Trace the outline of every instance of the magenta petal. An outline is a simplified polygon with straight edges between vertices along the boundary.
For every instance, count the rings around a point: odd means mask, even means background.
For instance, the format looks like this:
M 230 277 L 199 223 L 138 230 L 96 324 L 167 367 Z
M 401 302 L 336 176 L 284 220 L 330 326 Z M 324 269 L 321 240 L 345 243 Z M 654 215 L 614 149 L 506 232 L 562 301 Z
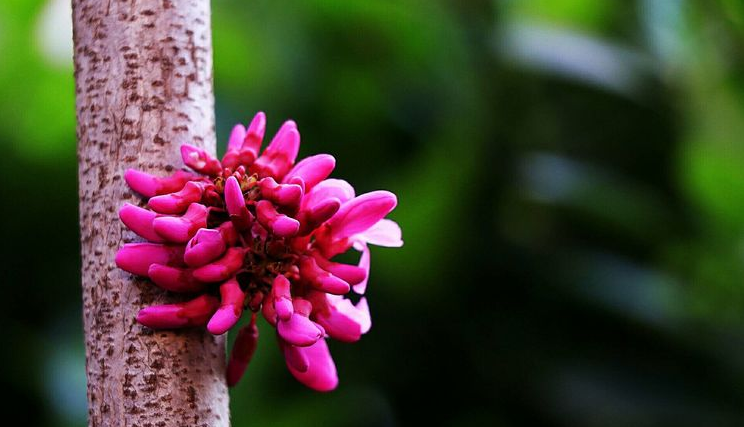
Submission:
M 281 320 L 277 323 L 277 331 L 282 338 L 288 343 L 297 346 L 306 347 L 311 345 L 320 339 L 323 335 L 323 330 L 307 317 L 297 313 L 293 313 L 289 320 L 285 321 Z
M 279 320 L 286 321 L 290 319 L 294 311 L 292 301 L 290 290 L 290 282 L 284 275 L 277 275 L 274 279 L 271 292 L 273 296 L 272 303 L 277 316 Z
M 309 361 L 307 371 L 301 372 L 288 363 L 287 364 L 289 370 L 296 379 L 308 387 L 320 392 L 330 391 L 336 388 L 338 384 L 338 378 L 336 368 L 327 346 L 325 339 L 320 339 L 312 346 L 299 349 Z M 287 358 L 287 350 L 285 346 L 285 361 Z
M 129 203 L 125 203 L 119 211 L 119 216 L 122 222 L 130 229 L 140 236 L 152 242 L 164 242 L 163 238 L 156 233 L 153 227 L 153 220 L 160 215 L 150 210 L 138 207 Z
M 351 285 L 355 285 L 365 280 L 367 276 L 367 271 L 362 267 L 340 263 L 333 262 L 326 259 L 319 253 L 313 253 L 313 256 L 318 265 L 324 270 L 343 280 Z
M 266 125 L 266 115 L 262 112 L 258 112 L 252 120 L 246 132 L 245 138 L 242 144 L 242 150 L 247 150 L 252 152 L 255 159 L 258 155 L 265 133 Z
M 367 230 L 353 237 L 362 240 L 369 244 L 388 247 L 400 247 L 403 245 L 401 229 L 398 224 L 391 220 L 387 219 L 382 219 Z
M 259 223 L 279 237 L 289 237 L 295 235 L 298 231 L 300 225 L 298 221 L 285 215 L 278 213 L 272 203 L 266 200 L 261 200 L 256 205 L 257 218 Z
M 397 204 L 397 198 L 393 193 L 386 191 L 374 191 L 359 196 L 343 204 L 339 210 L 326 224 L 330 227 L 333 239 L 342 239 L 365 231 L 374 225 L 394 209 Z
M 205 283 L 220 282 L 228 279 L 238 271 L 242 267 L 245 253 L 244 249 L 236 247 L 230 247 L 220 259 L 211 263 L 198 268 L 194 270 L 193 274 L 196 279 Z
M 129 169 L 124 173 L 124 178 L 129 187 L 138 193 L 149 198 L 158 195 L 167 194 L 181 190 L 187 182 L 199 178 L 197 175 L 183 171 L 177 171 L 172 175 L 168 177 L 159 177 L 134 169 Z
M 290 207 L 295 209 L 299 208 L 301 200 L 303 196 L 303 190 L 301 186 L 296 184 L 277 184 L 275 180 L 271 177 L 266 177 L 259 182 L 262 197 L 272 201 L 277 204 L 283 206 Z
M 188 144 L 183 144 L 180 149 L 183 161 L 186 165 L 198 172 L 208 175 L 213 176 L 220 174 L 222 170 L 222 164 L 202 149 Z
M 289 164 L 293 164 L 299 151 L 300 143 L 300 136 L 295 122 L 291 120 L 287 120 L 283 124 L 267 148 L 265 154 L 268 153 L 272 156 L 280 156 L 288 160 Z
M 307 256 L 302 256 L 299 263 L 300 275 L 302 279 L 308 282 L 314 287 L 325 292 L 340 295 L 350 292 L 350 285 L 343 280 L 320 268 L 314 258 Z
M 252 222 L 252 216 L 248 210 L 245 201 L 240 185 L 236 178 L 234 176 L 230 176 L 226 181 L 224 190 L 225 202 L 231 220 L 235 227 L 240 230 L 247 230 L 250 226 Z
M 227 246 L 222 234 L 219 230 L 214 229 L 200 228 L 191 239 L 186 246 L 184 256 L 184 260 L 186 264 L 192 267 L 200 267 L 214 260 L 224 253 Z
M 155 232 L 163 238 L 171 242 L 182 243 L 186 243 L 196 234 L 199 229 L 206 227 L 207 223 L 208 209 L 206 206 L 196 203 L 192 203 L 188 208 L 185 214 L 180 217 L 172 217 L 164 216 L 157 218 L 153 221 L 153 227 Z
M 363 297 L 355 307 L 350 300 L 339 296 L 331 295 L 327 295 L 327 309 L 321 311 L 316 314 L 315 319 L 325 330 L 331 337 L 343 342 L 355 342 L 365 333 L 371 328 L 371 321 L 367 300 Z
M 228 143 L 227 150 L 236 150 L 240 148 L 246 135 L 246 128 L 241 124 L 236 124 L 233 128 L 229 137 Z
M 164 214 L 180 214 L 186 211 L 191 203 L 196 203 L 200 201 L 204 192 L 203 185 L 192 182 L 187 182 L 181 191 L 174 193 L 152 197 L 148 202 L 148 206 L 155 211 Z
M 309 359 L 301 347 L 294 346 L 280 341 L 281 346 L 283 350 L 285 357 L 286 363 L 294 369 L 299 372 L 303 373 L 307 372 L 309 365 Z
M 342 204 L 354 198 L 355 194 L 353 187 L 346 181 L 338 179 L 326 179 L 318 184 L 311 190 L 307 191 L 302 202 L 302 209 L 307 209 L 331 198 L 337 198 Z
M 255 322 L 255 315 L 253 315 L 250 324 L 240 329 L 235 340 L 230 356 L 226 372 L 227 385 L 231 387 L 235 386 L 243 376 L 245 371 L 251 360 L 256 349 L 259 332 Z
M 207 326 L 208 331 L 215 335 L 222 335 L 235 325 L 240 318 L 243 310 L 243 304 L 245 299 L 245 295 L 236 279 L 232 278 L 220 286 L 221 303 L 219 309 L 214 313 Z
M 307 235 L 333 216 L 339 209 L 341 205 L 340 199 L 335 198 L 328 198 L 312 206 L 309 206 L 299 212 L 297 218 L 301 224 L 299 235 Z
M 353 290 L 358 294 L 363 295 L 366 291 L 366 289 L 369 277 L 370 267 L 370 251 L 367 245 L 362 243 L 355 243 L 354 248 L 362 252 L 358 267 L 362 269 L 366 273 L 364 280 L 353 286 Z
M 335 158 L 328 154 L 320 154 L 314 156 L 308 157 L 296 164 L 284 178 L 283 183 L 289 183 L 291 178 L 301 177 L 305 184 L 305 191 L 309 191 L 315 186 L 330 175 L 335 166 Z
M 152 264 L 177 265 L 181 265 L 184 250 L 183 246 L 175 246 L 153 243 L 132 243 L 130 244 L 125 244 L 117 253 L 115 260 L 116 265 L 120 268 L 135 275 L 143 276 L 147 276 L 149 268 Z
M 174 304 L 170 304 L 148 307 L 141 310 L 137 317 L 137 321 L 145 326 L 155 329 L 160 329 L 177 328 L 189 326 L 199 326 L 204 325 L 217 308 L 219 303 L 217 298 L 207 295 L 202 295 L 190 301 Z
M 163 289 L 174 292 L 178 292 L 187 293 L 204 291 L 205 285 L 194 278 L 191 271 L 186 269 L 158 264 L 152 264 L 148 270 L 148 277 L 157 285 Z

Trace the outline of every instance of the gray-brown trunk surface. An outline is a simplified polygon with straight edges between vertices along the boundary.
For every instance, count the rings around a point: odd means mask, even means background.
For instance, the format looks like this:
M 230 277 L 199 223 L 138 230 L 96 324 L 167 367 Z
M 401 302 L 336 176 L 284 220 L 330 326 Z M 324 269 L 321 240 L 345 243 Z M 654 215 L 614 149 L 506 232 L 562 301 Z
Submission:
M 225 360 L 223 338 L 215 338 L 202 329 L 152 332 L 136 323 L 135 317 L 140 308 L 151 304 L 173 302 L 174 297 L 159 290 L 151 283 L 117 269 L 114 263 L 116 251 L 125 243 L 140 240 L 119 221 L 117 211 L 125 201 L 143 206 L 143 199 L 128 189 L 123 179 L 125 170 L 131 166 L 163 177 L 182 165 L 178 151 L 180 143 L 190 143 L 214 152 L 215 146 L 213 107 L 210 13 L 208 0 L 73 0 L 78 149 L 83 302 L 88 386 L 89 426 L 229 426 L 228 396 L 224 378 Z

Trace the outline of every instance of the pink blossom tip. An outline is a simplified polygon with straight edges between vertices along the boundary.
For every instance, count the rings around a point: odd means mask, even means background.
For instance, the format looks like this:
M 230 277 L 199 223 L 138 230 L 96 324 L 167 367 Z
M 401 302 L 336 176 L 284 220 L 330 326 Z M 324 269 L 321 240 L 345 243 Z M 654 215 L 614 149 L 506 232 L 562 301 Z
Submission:
M 171 176 L 167 177 L 159 177 L 134 169 L 128 169 L 124 175 L 125 181 L 131 189 L 144 196 L 149 198 L 158 195 L 166 194 L 178 191 L 190 180 L 198 179 L 198 176 L 184 171 L 178 171 Z
M 180 303 L 146 307 L 140 311 L 137 317 L 137 321 L 143 325 L 155 329 L 161 329 L 180 328 L 190 326 L 203 326 L 220 304 L 217 298 L 207 295 L 202 295 L 192 300 Z
M 220 162 L 202 149 L 188 144 L 183 144 L 180 149 L 182 158 L 184 163 L 191 168 L 196 171 L 206 175 L 213 176 L 220 174 L 222 170 L 222 166 Z

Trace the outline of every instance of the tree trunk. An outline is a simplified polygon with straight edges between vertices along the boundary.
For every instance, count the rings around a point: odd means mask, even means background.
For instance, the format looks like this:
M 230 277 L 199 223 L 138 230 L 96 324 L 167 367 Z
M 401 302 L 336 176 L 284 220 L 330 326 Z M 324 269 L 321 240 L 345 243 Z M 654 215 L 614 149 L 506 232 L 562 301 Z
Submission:
M 84 323 L 86 342 L 89 426 L 229 426 L 228 394 L 225 382 L 224 338 L 216 338 L 202 330 L 153 332 L 135 323 L 136 313 L 143 307 L 154 303 L 173 302 L 173 295 L 166 295 L 148 282 L 117 269 L 114 263 L 116 249 L 137 238 L 118 219 L 117 211 L 125 201 L 142 205 L 142 199 L 127 188 L 122 175 L 130 166 L 163 176 L 182 165 L 178 152 L 179 145 L 186 142 L 215 151 L 212 79 L 212 59 L 209 0 L 73 0 L 80 210 Z

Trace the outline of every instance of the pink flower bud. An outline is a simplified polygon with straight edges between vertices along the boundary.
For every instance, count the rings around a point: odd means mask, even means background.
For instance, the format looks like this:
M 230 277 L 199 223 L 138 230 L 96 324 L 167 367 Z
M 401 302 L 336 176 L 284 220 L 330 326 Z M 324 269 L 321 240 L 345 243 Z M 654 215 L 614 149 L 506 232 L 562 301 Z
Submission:
M 314 258 L 307 256 L 301 256 L 299 261 L 300 275 L 302 279 L 308 282 L 317 289 L 330 293 L 340 295 L 348 293 L 351 285 L 343 280 L 320 268 L 317 264 Z
M 295 312 L 291 315 L 289 320 L 280 320 L 277 324 L 277 331 L 283 340 L 290 344 L 301 347 L 306 347 L 312 345 L 322 337 L 324 333 L 323 329 L 314 322 L 310 320 L 307 316 L 303 315 L 298 312 Z
M 261 178 L 268 176 L 272 176 L 277 179 L 281 180 L 284 176 L 292 167 L 299 151 L 300 141 L 300 136 L 295 123 L 289 120 L 284 123 L 262 155 L 256 160 L 251 169 L 254 172 L 258 173 Z
M 361 335 L 369 331 L 371 324 L 369 309 L 366 298 L 362 298 L 355 307 L 350 300 L 336 295 L 326 295 L 326 304 L 319 310 L 315 314 L 314 318 L 325 330 L 332 338 L 345 342 L 354 342 L 360 339 Z
M 186 183 L 182 190 L 175 193 L 168 194 L 152 197 L 148 202 L 148 206 L 155 211 L 164 214 L 180 214 L 186 211 L 190 204 L 200 202 L 204 189 L 203 185 L 191 181 Z
M 222 233 L 217 229 L 200 228 L 191 239 L 186 246 L 184 256 L 184 260 L 186 264 L 192 267 L 200 267 L 214 260 L 224 253 L 227 247 Z
M 261 196 L 281 206 L 298 209 L 303 195 L 303 191 L 300 185 L 292 184 L 278 184 L 272 177 L 266 177 L 259 182 L 259 186 L 261 191 Z
M 231 169 L 235 169 L 240 166 L 251 166 L 257 158 L 264 135 L 266 121 L 264 113 L 258 112 L 252 121 L 247 130 L 240 125 L 238 125 L 234 128 L 229 140 L 228 148 L 222 162 L 223 167 Z
M 367 230 L 379 221 L 390 212 L 394 209 L 397 204 L 397 199 L 395 195 L 387 191 L 374 191 L 359 196 L 343 204 L 339 210 L 327 223 L 328 226 L 331 230 L 331 237 L 334 239 L 342 239 Z
M 160 215 L 150 210 L 144 209 L 128 203 L 125 203 L 119 211 L 119 216 L 122 222 L 130 229 L 140 236 L 152 242 L 162 242 L 165 240 L 156 233 L 153 227 L 153 220 Z
M 297 371 L 303 373 L 307 372 L 309 365 L 309 360 L 306 354 L 301 347 L 294 346 L 290 344 L 283 342 L 280 337 L 280 346 L 284 353 L 287 364 Z
M 197 280 L 193 277 L 192 270 L 157 264 L 151 264 L 148 270 L 148 276 L 154 283 L 163 289 L 174 292 L 186 293 L 195 292 L 202 292 L 205 288 L 205 284 Z
M 355 196 L 355 192 L 352 186 L 346 181 L 338 179 L 327 179 L 322 181 L 310 190 L 306 191 L 306 194 L 302 202 L 302 209 L 306 209 L 330 198 L 337 198 L 342 204 L 354 198 Z
M 158 195 L 172 193 L 181 190 L 188 181 L 200 179 L 197 175 L 184 171 L 177 171 L 172 175 L 168 177 L 157 177 L 141 171 L 133 169 L 129 169 L 124 173 L 124 178 L 130 188 L 148 198 Z
M 245 298 L 245 294 L 242 290 L 237 280 L 233 277 L 220 286 L 221 303 L 219 308 L 214 314 L 207 325 L 208 331 L 215 335 L 221 335 L 234 326 L 240 318 L 243 311 L 243 305 Z
M 248 210 L 246 206 L 245 199 L 241 190 L 240 185 L 234 176 L 230 176 L 226 181 L 224 191 L 226 207 L 233 225 L 240 231 L 249 229 L 253 221 L 252 215 Z
M 162 216 L 154 219 L 153 224 L 154 231 L 163 238 L 171 242 L 182 243 L 186 243 L 196 234 L 199 229 L 206 227 L 207 223 L 208 209 L 207 207 L 198 203 L 192 203 L 183 216 L 179 217 Z
M 131 243 L 123 246 L 116 255 L 115 262 L 118 267 L 133 274 L 141 276 L 147 276 L 150 265 L 154 264 L 175 265 L 183 265 L 183 254 L 184 250 L 183 246 L 177 246 L 152 243 Z
M 313 257 L 319 266 L 324 270 L 352 285 L 356 285 L 366 279 L 367 273 L 364 268 L 357 266 L 333 262 L 326 259 L 319 252 L 313 252 Z
M 212 296 L 204 294 L 190 301 L 174 304 L 170 304 L 146 307 L 140 311 L 137 317 L 137 321 L 143 325 L 155 329 L 163 329 L 178 328 L 190 326 L 200 326 L 204 325 L 217 308 L 219 304 L 218 299 Z
M 290 182 L 290 179 L 297 177 L 302 178 L 305 184 L 305 191 L 309 191 L 315 186 L 330 175 L 335 166 L 335 158 L 327 154 L 321 154 L 313 156 L 307 157 L 295 165 L 291 171 L 284 177 L 283 183 Z
M 341 203 L 338 198 L 330 198 L 319 202 L 311 206 L 308 206 L 298 213 L 297 218 L 301 224 L 299 235 L 307 235 L 317 228 L 323 223 L 329 219 L 339 210 Z
M 256 212 L 259 223 L 275 234 L 280 237 L 289 237 L 295 235 L 298 231 L 300 225 L 298 221 L 285 215 L 278 213 L 272 203 L 266 200 L 261 200 L 256 205 Z
M 336 368 L 327 346 L 325 339 L 321 339 L 311 346 L 298 349 L 308 361 L 307 366 L 307 370 L 303 372 L 297 369 L 288 362 L 288 346 L 285 345 L 283 349 L 289 370 L 296 379 L 305 385 L 317 391 L 325 392 L 330 391 L 336 388 L 338 384 L 338 380 Z
M 273 298 L 272 302 L 277 316 L 279 320 L 285 321 L 289 321 L 294 311 L 293 308 L 292 299 L 290 291 L 290 282 L 284 275 L 277 275 L 274 279 L 271 292 L 272 292 Z
M 211 263 L 198 268 L 193 271 L 194 277 L 199 281 L 207 283 L 220 282 L 226 280 L 235 274 L 242 266 L 245 253 L 245 249 L 237 247 L 230 247 L 220 259 Z
M 242 377 L 246 369 L 252 358 L 256 348 L 259 334 L 255 321 L 255 313 L 251 318 L 250 324 L 240 329 L 235 340 L 231 353 L 227 367 L 226 377 L 228 386 L 232 387 L 236 385 Z
M 183 144 L 180 149 L 183 161 L 186 165 L 198 172 L 212 176 L 218 175 L 222 171 L 222 167 L 219 161 L 211 156 L 203 149 L 187 144 Z

